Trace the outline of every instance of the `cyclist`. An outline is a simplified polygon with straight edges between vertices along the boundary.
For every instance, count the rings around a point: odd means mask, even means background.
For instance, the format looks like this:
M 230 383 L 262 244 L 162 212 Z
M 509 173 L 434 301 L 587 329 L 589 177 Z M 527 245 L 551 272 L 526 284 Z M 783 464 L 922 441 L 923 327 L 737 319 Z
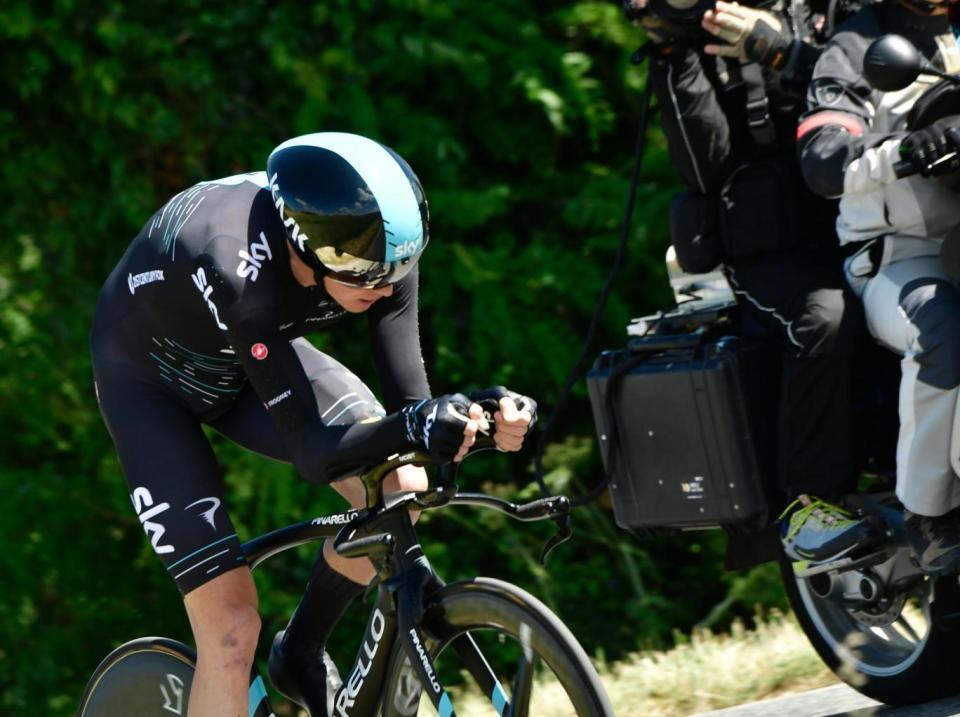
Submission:
M 418 261 L 429 240 L 427 203 L 420 183 L 407 163 L 390 149 L 370 139 L 346 133 L 317 133 L 294 138 L 278 146 L 269 156 L 267 171 L 200 183 L 174 196 L 145 224 L 107 280 L 98 299 L 91 336 L 95 385 L 101 412 L 117 448 L 136 512 L 152 545 L 182 593 L 199 654 L 188 714 L 205 716 L 246 714 L 249 675 L 260 626 L 254 584 L 229 516 L 213 453 L 200 427 L 205 424 L 251 451 L 292 463 L 305 479 L 320 484 L 398 452 L 420 450 L 442 460 L 461 460 L 473 442 L 483 415 L 478 404 L 460 394 L 431 397 L 420 349 L 417 312 Z M 344 610 L 374 576 L 369 561 L 340 559 L 328 544 L 316 559 L 302 604 L 275 641 L 271 668 L 292 698 L 319 715 L 327 702 L 322 644 Z M 303 333 L 332 327 L 352 314 L 367 314 L 367 332 L 385 400 L 386 410 L 355 374 L 302 338 Z M 533 401 L 497 388 L 501 409 L 495 414 L 495 441 L 501 450 L 518 451 L 536 412 Z M 408 466 L 387 478 L 387 491 L 425 489 L 424 470 Z M 333 484 L 354 506 L 363 505 L 363 487 L 354 478 Z
M 625 0 L 652 42 L 650 77 L 660 108 L 672 161 L 687 191 L 675 196 L 671 212 L 671 237 L 682 268 L 693 273 L 709 271 L 720 263 L 739 302 L 740 334 L 776 344 L 782 355 L 778 436 L 780 487 L 788 498 L 797 498 L 783 515 L 781 541 L 789 556 L 825 559 L 876 538 L 867 522 L 851 519 L 835 500 L 856 486 L 851 389 L 852 353 L 863 322 L 858 307 L 844 289 L 834 228 L 836 206 L 805 190 L 795 155 L 795 128 L 803 93 L 820 51 L 819 21 L 807 17 L 806 8 L 793 3 L 785 13 L 719 1 L 694 24 L 655 16 L 646 0 Z
M 837 230 L 848 256 L 844 264 L 848 281 L 864 303 L 869 331 L 880 342 L 901 355 L 900 428 L 897 450 L 897 494 L 906 509 L 906 533 L 913 550 L 926 568 L 947 568 L 960 564 L 960 485 L 956 473 L 956 443 L 952 444 L 960 381 L 960 323 L 960 291 L 944 271 L 939 258 L 941 240 L 960 220 L 955 178 L 932 176 L 942 171 L 955 172 L 957 161 L 935 162 L 960 148 L 960 117 L 953 114 L 908 128 L 908 117 L 932 83 L 924 77 L 902 91 L 886 93 L 873 89 L 862 77 L 865 52 L 873 40 L 888 32 L 906 36 L 936 67 L 952 73 L 960 70 L 960 55 L 948 3 L 941 0 L 901 0 L 869 5 L 839 28 L 817 63 L 807 99 L 809 110 L 798 125 L 798 143 L 803 171 L 810 188 L 824 196 L 841 198 Z M 907 157 L 922 175 L 898 180 L 894 171 L 895 162 Z

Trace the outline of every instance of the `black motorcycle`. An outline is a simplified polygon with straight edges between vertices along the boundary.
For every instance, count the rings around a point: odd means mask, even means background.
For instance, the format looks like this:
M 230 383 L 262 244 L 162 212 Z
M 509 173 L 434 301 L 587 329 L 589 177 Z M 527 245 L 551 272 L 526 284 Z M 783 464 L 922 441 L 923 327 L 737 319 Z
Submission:
M 793 562 L 782 554 L 774 526 L 784 502 L 775 487 L 777 355 L 769 349 L 740 338 L 733 332 L 736 304 L 719 271 L 711 275 L 686 276 L 669 265 L 678 304 L 672 309 L 634 322 L 627 348 L 602 353 L 587 377 L 594 418 L 608 474 L 615 517 L 620 527 L 641 534 L 719 527 L 730 533 L 731 550 L 743 564 L 778 558 L 787 596 L 807 637 L 828 666 L 844 681 L 872 698 L 891 704 L 917 703 L 959 692 L 953 671 L 960 656 L 960 584 L 957 576 L 924 572 L 904 539 L 903 508 L 894 494 L 899 358 L 867 340 L 856 399 L 862 472 L 869 487 L 843 501 L 850 512 L 874 523 L 886 539 L 867 554 L 818 564 Z M 864 75 L 878 90 L 893 91 L 910 86 L 922 74 L 938 74 L 903 37 L 888 36 L 875 42 L 867 53 Z M 960 114 L 956 78 L 946 77 L 928 91 L 927 113 Z M 960 277 L 960 230 L 944 241 L 943 264 L 955 278 Z M 904 162 L 896 167 L 899 177 L 912 173 L 914 167 Z

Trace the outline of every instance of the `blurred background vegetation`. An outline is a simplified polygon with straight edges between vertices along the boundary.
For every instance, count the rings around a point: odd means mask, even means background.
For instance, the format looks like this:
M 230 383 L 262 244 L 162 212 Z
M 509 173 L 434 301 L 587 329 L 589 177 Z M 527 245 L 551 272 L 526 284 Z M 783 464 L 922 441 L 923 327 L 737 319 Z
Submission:
M 546 416 L 576 354 L 614 254 L 628 186 L 644 73 L 627 61 L 643 37 L 621 19 L 618 3 L 565 0 L 339 0 L 249 3 L 203 0 L 151 3 L 8 0 L 0 9 L 0 169 L 5 206 L 0 218 L 0 451 L 0 714 L 71 714 L 88 675 L 109 650 L 134 635 L 163 634 L 189 641 L 189 630 L 177 591 L 150 550 L 135 517 L 93 394 L 86 336 L 99 286 L 146 218 L 171 195 L 194 182 L 263 168 L 270 148 L 290 136 L 324 129 L 369 135 L 397 149 L 419 173 L 431 201 L 434 240 L 422 263 L 422 328 L 428 368 L 436 393 L 501 383 L 537 397 Z M 422 521 L 427 553 L 447 580 L 479 573 L 515 581 L 544 599 L 566 620 L 591 654 L 612 661 L 638 648 L 661 645 L 708 616 L 722 621 L 781 600 L 771 569 L 727 575 L 720 568 L 723 538 L 715 533 L 643 542 L 620 531 L 602 502 L 575 515 L 575 537 L 542 568 L 535 561 L 548 530 L 465 510 L 436 512 Z M 654 129 L 639 194 L 629 259 L 606 311 L 596 348 L 620 346 L 628 318 L 663 307 L 671 300 L 661 261 L 667 244 L 666 207 L 676 183 L 659 130 Z M 245 536 L 340 507 L 331 490 L 308 486 L 290 468 L 242 452 L 214 436 L 235 520 Z M 579 493 L 602 478 L 589 409 L 581 382 L 546 452 L 548 480 L 555 489 Z M 284 624 L 304 584 L 311 556 L 302 548 L 258 573 L 266 637 Z M 464 484 L 511 496 L 533 497 L 532 449 L 517 457 L 477 458 L 466 463 Z M 346 325 L 314 340 L 375 384 L 365 342 Z M 356 647 L 365 611 L 356 608 L 337 633 L 334 654 L 345 668 Z

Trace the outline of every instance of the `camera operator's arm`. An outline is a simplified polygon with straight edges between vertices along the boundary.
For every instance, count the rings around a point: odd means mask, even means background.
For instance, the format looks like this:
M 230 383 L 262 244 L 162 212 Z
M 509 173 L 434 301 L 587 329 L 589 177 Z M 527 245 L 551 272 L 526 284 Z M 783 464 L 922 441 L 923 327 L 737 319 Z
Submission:
M 721 107 L 714 87 L 703 70 L 700 58 L 685 39 L 691 28 L 683 28 L 649 13 L 646 0 L 624 0 L 625 15 L 644 29 L 651 42 L 649 81 L 657 98 L 672 163 L 684 183 L 690 190 L 700 194 L 718 193 L 731 168 L 731 129 Z
M 732 168 L 731 133 L 728 120 L 720 104 L 714 87 L 705 73 L 698 54 L 688 47 L 676 46 L 671 54 L 652 57 L 648 79 L 651 82 L 661 110 L 662 123 L 673 165 L 684 183 L 690 190 L 703 194 L 712 194 L 719 191 Z
M 779 14 L 718 0 L 714 9 L 705 12 L 701 27 L 727 44 L 708 44 L 703 48 L 707 54 L 731 57 L 758 63 L 779 73 L 782 87 L 798 96 L 804 92 L 810 81 L 821 50 L 795 36 L 786 18 Z
M 872 190 L 896 179 L 893 166 L 898 160 L 901 135 L 879 134 L 872 131 L 873 118 L 876 113 L 876 92 L 867 84 L 859 70 L 866 41 L 863 37 L 841 32 L 831 40 L 817 64 L 807 95 L 808 112 L 800 118 L 797 133 L 799 155 L 804 178 L 812 190 L 826 198 Z

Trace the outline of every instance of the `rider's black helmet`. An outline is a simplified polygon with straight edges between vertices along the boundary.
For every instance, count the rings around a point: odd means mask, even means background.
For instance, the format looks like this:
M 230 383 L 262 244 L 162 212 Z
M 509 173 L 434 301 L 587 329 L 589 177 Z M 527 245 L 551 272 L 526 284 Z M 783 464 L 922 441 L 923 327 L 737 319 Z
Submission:
M 268 159 L 267 174 L 273 199 L 285 224 L 292 247 L 301 258 L 318 273 L 352 286 L 375 287 L 397 282 L 415 266 L 429 239 L 427 204 L 421 184 L 407 163 L 392 150 L 368 138 L 352 134 L 331 132 L 310 134 L 291 139 L 274 148 Z

